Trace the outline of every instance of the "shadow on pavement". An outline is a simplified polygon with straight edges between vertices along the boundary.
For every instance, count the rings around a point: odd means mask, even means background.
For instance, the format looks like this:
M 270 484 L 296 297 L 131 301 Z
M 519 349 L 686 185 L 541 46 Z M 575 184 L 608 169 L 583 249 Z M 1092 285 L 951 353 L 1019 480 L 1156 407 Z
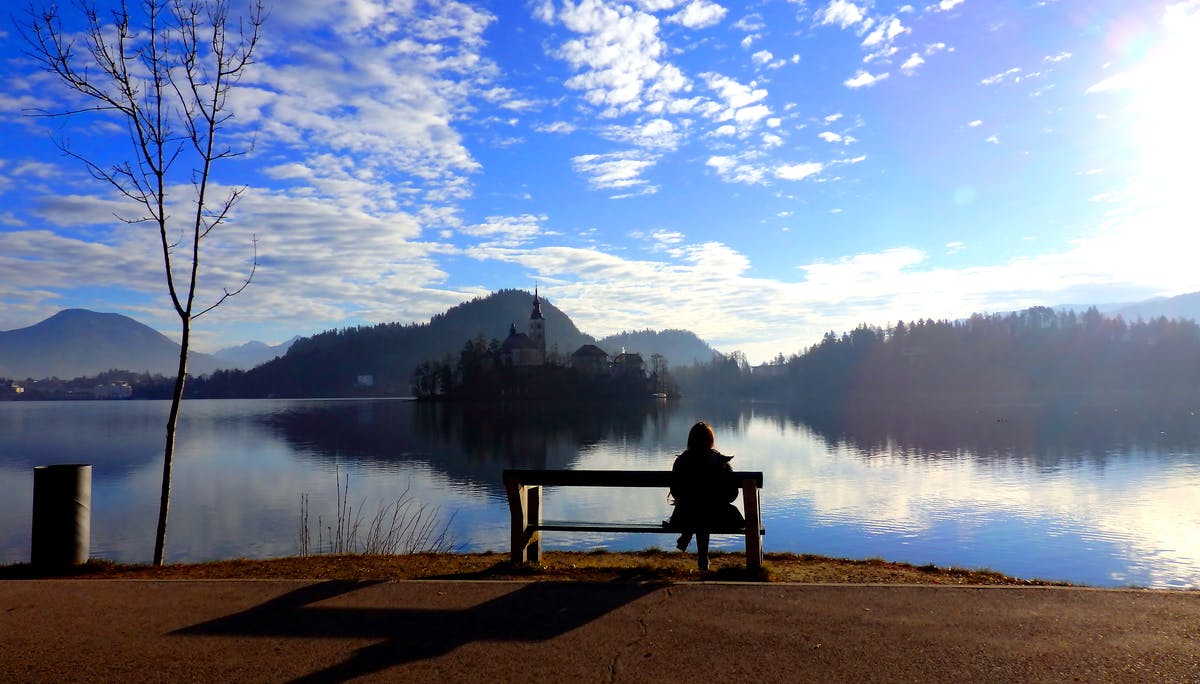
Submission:
M 239 613 L 184 628 L 174 633 L 187 635 L 322 638 L 378 638 L 382 641 L 357 651 L 351 658 L 300 678 L 296 682 L 341 681 L 377 672 L 408 662 L 439 656 L 467 643 L 478 641 L 542 641 L 562 635 L 661 588 L 662 584 L 606 584 L 545 582 L 522 585 L 502 596 L 462 610 L 444 610 L 389 608 L 347 608 L 312 604 L 379 584 L 373 581 L 328 581 L 309 585 Z

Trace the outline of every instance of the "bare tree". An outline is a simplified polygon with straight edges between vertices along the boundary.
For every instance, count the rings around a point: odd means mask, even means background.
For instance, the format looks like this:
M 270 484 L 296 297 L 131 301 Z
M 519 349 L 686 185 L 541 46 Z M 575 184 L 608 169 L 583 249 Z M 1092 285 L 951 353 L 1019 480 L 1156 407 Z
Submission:
M 57 144 L 68 155 L 83 163 L 94 178 L 109 185 L 136 207 L 136 213 L 116 217 L 127 224 L 148 224 L 156 228 L 170 301 L 181 323 L 180 353 L 166 432 L 160 505 L 153 562 L 157 566 L 163 563 L 175 436 L 186 377 L 192 322 L 242 291 L 252 280 L 257 263 L 256 248 L 246 279 L 208 301 L 197 302 L 197 282 L 201 261 L 201 242 L 226 221 L 246 188 L 217 192 L 212 177 L 214 164 L 244 154 L 224 143 L 222 133 L 232 117 L 227 97 L 251 64 L 265 14 L 261 0 L 247 8 L 247 15 L 231 23 L 228 0 L 139 0 L 134 14 L 124 0 L 112 11 L 101 12 L 91 0 L 77 0 L 69 19 L 81 26 L 65 28 L 59 8 L 53 4 L 30 8 L 27 21 L 19 27 L 30 55 L 82 104 L 57 111 L 37 111 L 37 116 L 58 117 L 89 116 L 119 122 L 127 131 L 129 144 L 120 162 L 108 163 L 100 153 L 76 153 L 64 138 Z M 185 206 L 174 199 L 176 191 L 186 196 L 189 182 L 192 190 L 191 205 L 177 218 L 170 213 Z

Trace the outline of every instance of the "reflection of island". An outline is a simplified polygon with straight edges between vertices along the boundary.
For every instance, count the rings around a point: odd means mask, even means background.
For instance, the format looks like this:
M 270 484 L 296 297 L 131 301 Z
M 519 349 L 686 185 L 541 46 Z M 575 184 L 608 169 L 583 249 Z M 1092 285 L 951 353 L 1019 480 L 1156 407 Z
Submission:
M 518 332 L 515 324 L 510 325 L 508 335 L 503 342 L 496 339 L 486 342 L 482 335 L 466 341 L 456 364 L 447 356 L 443 361 L 423 361 L 412 371 L 412 394 L 421 399 L 484 399 L 615 398 L 678 395 L 678 390 L 667 369 L 665 357 L 653 353 L 648 373 L 645 361 L 639 353 L 622 351 L 610 359 L 608 353 L 594 344 L 583 344 L 564 361 L 555 349 L 548 354 L 544 320 L 536 287 L 526 333 Z
M 501 473 L 504 468 L 571 468 L 577 461 L 582 448 L 619 437 L 641 442 L 645 431 L 662 427 L 675 407 L 672 403 L 650 401 L 624 402 L 414 402 L 381 400 L 320 403 L 262 417 L 302 455 L 335 462 L 342 461 L 379 465 L 420 462 L 454 480 L 485 489 L 491 494 L 502 498 Z
M 1084 460 L 1102 465 L 1110 459 L 1138 451 L 1167 455 L 1176 452 L 1190 452 L 1200 445 L 1200 415 L 1169 397 L 1159 402 L 1141 395 L 1130 401 L 1086 404 L 1069 397 L 1024 404 L 980 403 L 948 407 L 944 405 L 928 406 L 861 401 L 836 405 L 792 407 L 782 411 L 779 419 L 807 426 L 831 445 L 843 445 L 867 457 L 884 454 L 906 458 L 938 459 L 969 455 L 981 460 L 1023 460 L 1048 469 Z

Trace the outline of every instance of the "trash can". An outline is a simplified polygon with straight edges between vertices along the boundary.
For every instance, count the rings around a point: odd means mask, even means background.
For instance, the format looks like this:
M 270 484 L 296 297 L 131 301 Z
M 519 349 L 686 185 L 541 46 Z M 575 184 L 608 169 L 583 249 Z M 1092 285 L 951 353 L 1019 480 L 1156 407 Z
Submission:
M 86 563 L 90 550 L 90 511 L 92 464 L 63 464 L 34 467 L 31 565 L 42 568 L 61 567 Z

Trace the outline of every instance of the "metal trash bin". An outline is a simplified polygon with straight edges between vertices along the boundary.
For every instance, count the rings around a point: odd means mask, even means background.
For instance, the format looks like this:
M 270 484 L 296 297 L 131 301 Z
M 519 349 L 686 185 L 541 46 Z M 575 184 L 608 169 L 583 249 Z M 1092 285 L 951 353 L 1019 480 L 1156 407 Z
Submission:
M 92 464 L 63 464 L 34 467 L 31 564 L 36 567 L 62 567 L 87 563 L 90 550 L 90 521 Z

